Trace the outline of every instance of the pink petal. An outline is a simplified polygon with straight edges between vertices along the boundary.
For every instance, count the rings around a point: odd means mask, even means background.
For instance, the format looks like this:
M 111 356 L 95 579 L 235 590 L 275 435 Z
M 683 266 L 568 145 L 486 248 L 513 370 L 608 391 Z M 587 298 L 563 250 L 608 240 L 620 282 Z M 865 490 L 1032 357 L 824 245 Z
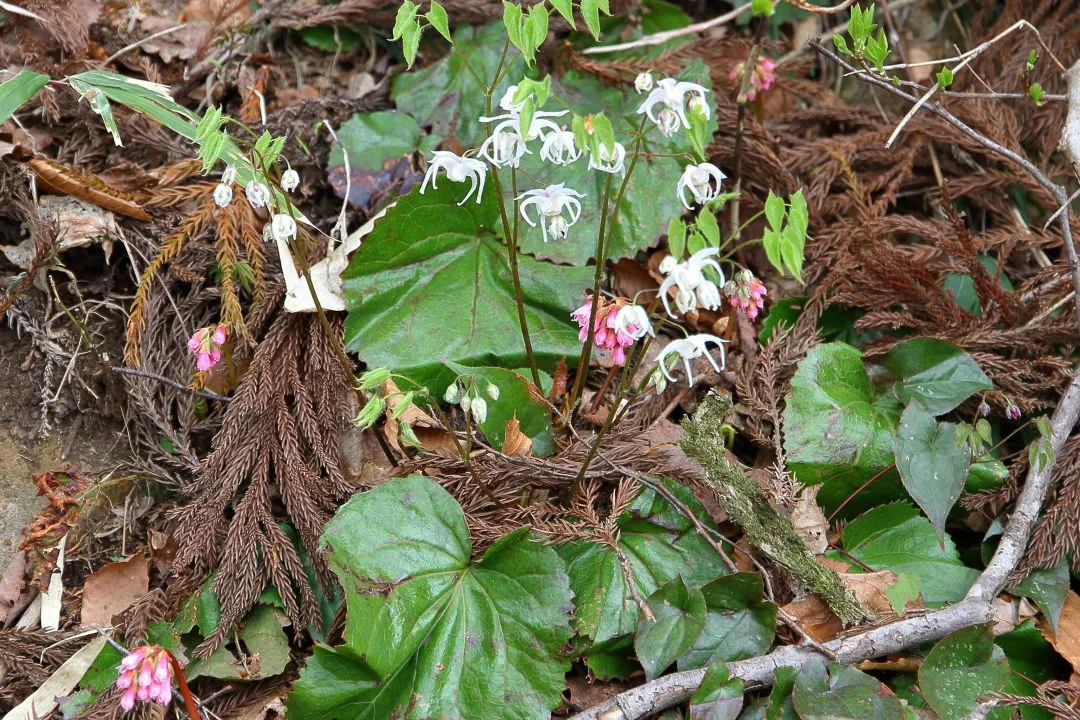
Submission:
M 136 697 L 133 690 L 123 694 L 120 700 L 120 706 L 125 711 L 129 711 L 133 709 L 136 701 Z
M 621 346 L 617 346 L 614 350 L 612 356 L 612 361 L 615 366 L 623 366 L 626 361 L 625 349 Z
M 227 335 L 226 326 L 224 325 L 219 325 L 211 337 L 211 341 L 216 345 L 220 346 L 225 344 Z
M 197 357 L 197 367 L 199 371 L 204 372 L 208 371 L 212 366 L 213 364 L 210 353 L 200 352 Z

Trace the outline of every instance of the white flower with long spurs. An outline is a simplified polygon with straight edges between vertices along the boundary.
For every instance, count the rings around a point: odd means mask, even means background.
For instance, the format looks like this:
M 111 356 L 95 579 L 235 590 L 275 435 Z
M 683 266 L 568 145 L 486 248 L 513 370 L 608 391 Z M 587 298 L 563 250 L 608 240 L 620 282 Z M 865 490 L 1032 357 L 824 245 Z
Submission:
M 589 169 L 593 169 L 613 174 L 623 174 L 625 171 L 625 160 L 626 152 L 625 148 L 621 143 L 615 142 L 612 148 L 605 144 L 600 145 L 597 158 L 590 156 Z
M 483 162 L 477 159 L 462 157 L 450 151 L 434 151 L 420 189 L 420 194 L 425 193 L 429 180 L 432 187 L 437 189 L 437 177 L 439 170 L 444 170 L 447 178 L 453 182 L 460 183 L 470 179 L 472 184 L 469 191 L 458 205 L 463 205 L 475 193 L 476 203 L 480 204 L 485 181 L 487 168 Z
M 688 209 L 692 209 L 686 198 L 686 191 L 688 190 L 697 204 L 702 205 L 716 198 L 720 192 L 722 181 L 727 176 L 712 163 L 688 164 L 677 183 L 676 191 L 679 201 Z
M 568 111 L 535 111 L 528 130 L 522 138 L 526 141 L 532 141 L 539 137 L 545 140 L 548 133 L 561 131 L 561 127 L 551 118 L 564 116 Z M 520 125 L 521 117 L 519 112 L 510 112 L 505 114 L 491 117 L 480 117 L 479 121 L 485 123 L 497 123 L 493 129 L 493 135 L 509 129 L 520 133 Z
M 515 129 L 505 128 L 495 132 L 485 140 L 479 149 L 478 153 L 492 164 L 498 167 L 518 167 L 524 154 L 531 153 L 527 148 L 523 139 Z
M 581 151 L 576 147 L 574 133 L 567 130 L 560 130 L 548 134 L 544 140 L 540 152 L 541 159 L 559 166 L 570 165 L 581 157 Z
M 678 317 L 671 312 L 668 291 L 672 286 L 677 286 L 679 291 L 676 298 L 676 308 L 683 314 L 696 307 L 698 296 L 694 293 L 705 285 L 704 293 L 706 298 L 712 299 L 712 290 L 716 290 L 717 298 L 719 294 L 714 283 L 706 279 L 703 272 L 704 267 L 712 267 L 719 275 L 721 285 L 725 282 L 723 272 L 718 262 L 712 258 L 720 252 L 718 248 L 706 248 L 697 252 L 684 262 L 671 266 L 668 275 L 659 288 L 659 294 L 669 315 L 674 318 Z
M 499 102 L 499 107 L 508 113 L 517 115 L 524 106 L 525 102 L 515 103 L 514 98 L 520 87 L 516 84 L 508 87 Z
M 561 182 L 544 188 L 526 191 L 516 198 L 520 202 L 519 211 L 526 223 L 535 228 L 537 224 L 529 214 L 529 208 L 535 206 L 541 225 L 544 241 L 548 242 L 548 227 L 543 224 L 545 218 L 551 223 L 553 233 L 564 236 L 567 229 L 578 221 L 581 211 L 581 205 L 578 199 L 586 195 L 565 187 Z M 564 209 L 569 211 L 569 221 L 562 214 Z M 563 222 L 556 222 L 556 218 L 560 218 Z
M 707 89 L 700 85 L 694 83 L 679 81 L 673 78 L 665 78 L 658 81 L 645 100 L 638 108 L 637 114 L 646 114 L 651 121 L 658 125 L 661 123 L 658 117 L 659 110 L 657 106 L 665 107 L 674 111 L 683 127 L 688 129 L 690 125 L 686 113 L 687 95 L 700 98 L 703 102 Z
M 678 114 L 672 109 L 666 107 L 661 109 L 657 115 L 656 126 L 664 136 L 669 138 L 675 135 L 681 126 L 681 121 Z
M 723 346 L 724 340 L 714 335 L 708 334 L 696 334 L 685 338 L 672 341 L 658 354 L 657 361 L 659 371 L 669 382 L 675 382 L 667 367 L 667 357 L 673 354 L 682 359 L 686 373 L 688 386 L 692 387 L 693 383 L 691 360 L 700 357 L 705 357 L 718 374 L 726 365 L 726 359 Z M 708 342 L 716 345 L 720 351 L 720 365 L 717 364 L 707 347 Z

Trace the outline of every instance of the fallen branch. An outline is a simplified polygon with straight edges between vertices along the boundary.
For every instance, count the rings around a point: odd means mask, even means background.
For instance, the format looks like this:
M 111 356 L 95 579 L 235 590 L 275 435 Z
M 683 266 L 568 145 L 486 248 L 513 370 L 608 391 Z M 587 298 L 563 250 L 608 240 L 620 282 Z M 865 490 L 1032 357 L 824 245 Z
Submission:
M 825 644 L 841 663 L 854 664 L 867 659 L 904 651 L 921 644 L 935 641 L 961 628 L 989 622 L 992 616 L 991 602 L 1005 587 L 1010 574 L 1016 569 L 1051 484 L 1054 461 L 1041 466 L 1031 466 L 1011 516 L 992 559 L 963 600 L 951 606 L 869 629 Z M 688 700 L 703 678 L 705 669 L 667 675 L 621 694 L 574 716 L 570 720 L 633 720 L 657 713 Z M 801 667 L 809 661 L 826 659 L 821 653 L 808 646 L 783 646 L 766 655 L 728 663 L 730 676 L 761 687 L 770 687 L 776 669 L 782 667 Z M 926 104 L 925 108 L 998 155 L 1018 164 L 1062 203 L 1068 198 L 1065 189 L 1047 177 L 1027 159 L 983 136 L 937 104 Z M 1080 369 L 1078 365 L 1051 419 L 1051 445 L 1055 460 L 1080 416 Z M 914 103 L 918 98 L 850 65 L 818 42 L 812 42 L 811 46 L 861 79 Z M 1080 264 L 1077 259 L 1068 212 L 1058 217 L 1076 295 L 1080 298 Z M 1072 121 L 1080 124 L 1079 93 L 1070 93 L 1070 122 L 1064 134 L 1078 132 Z M 1080 322 L 1080 305 L 1078 301 L 1077 312 Z

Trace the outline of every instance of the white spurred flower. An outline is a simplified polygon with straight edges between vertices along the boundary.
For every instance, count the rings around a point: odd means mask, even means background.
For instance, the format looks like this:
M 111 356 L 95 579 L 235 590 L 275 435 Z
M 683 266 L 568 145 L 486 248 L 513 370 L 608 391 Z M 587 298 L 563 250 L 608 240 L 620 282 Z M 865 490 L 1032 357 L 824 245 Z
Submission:
M 288 169 L 282 174 L 281 181 L 281 187 L 287 192 L 291 192 L 298 187 L 300 180 L 298 173 L 292 169 Z
M 661 124 L 657 113 L 663 108 L 667 108 L 675 112 L 680 122 L 685 129 L 690 127 L 689 121 L 686 116 L 687 96 L 697 97 L 704 101 L 704 95 L 707 90 L 703 86 L 693 83 L 679 81 L 673 78 L 665 78 L 658 81 L 637 111 L 638 114 L 646 114 L 649 119 L 657 125 Z
M 280 213 L 274 215 L 271 222 L 271 233 L 274 239 L 279 242 L 286 242 L 296 236 L 297 230 L 296 222 L 290 214 Z
M 655 333 L 650 323 L 647 311 L 640 305 L 632 304 L 621 307 L 616 314 L 613 330 L 617 333 L 625 333 L 636 340 L 647 334 L 655 337 Z
M 479 154 L 492 164 L 498 167 L 518 167 L 523 155 L 530 152 L 527 148 L 525 142 L 516 129 L 501 126 L 486 139 L 479 149 Z
M 232 202 L 233 196 L 233 190 L 231 185 L 225 183 L 221 183 L 216 186 L 213 195 L 216 205 L 222 208 L 227 206 Z
M 255 181 L 250 181 L 245 189 L 246 197 L 250 205 L 255 209 L 265 207 L 270 198 L 270 193 L 267 187 L 262 183 Z
M 597 157 L 590 156 L 589 169 L 593 169 L 613 174 L 623 174 L 625 171 L 625 160 L 626 152 L 625 148 L 622 144 L 615 142 L 612 148 L 605 144 L 600 145 Z
M 537 223 L 530 215 L 528 211 L 530 207 L 535 207 L 538 214 L 544 239 L 547 243 L 549 226 L 543 224 L 546 218 L 556 230 L 561 230 L 564 238 L 567 229 L 578 221 L 581 211 L 581 205 L 578 199 L 586 196 L 576 191 L 565 187 L 561 182 L 544 188 L 526 191 L 516 198 L 520 202 L 519 211 L 523 219 L 531 226 L 536 227 Z M 556 217 L 562 218 L 563 210 L 568 210 L 569 220 L 563 219 L 564 224 L 553 222 Z
M 556 165 L 569 165 L 579 159 L 582 153 L 576 146 L 574 132 L 566 130 L 560 130 L 548 134 L 544 140 L 540 152 L 540 158 Z
M 672 137 L 677 133 L 681 126 L 681 121 L 678 114 L 674 110 L 665 107 L 658 112 L 656 126 L 665 137 Z
M 519 88 L 518 85 L 511 85 L 506 91 L 499 102 L 499 107 L 508 113 L 514 114 L 519 113 L 526 102 L 515 103 L 514 98 Z
M 674 255 L 669 254 L 663 258 L 658 267 L 659 272 L 664 275 L 670 275 L 672 272 L 679 264 Z
M 236 177 L 236 170 L 231 166 L 226 166 L 225 170 L 222 172 L 221 183 L 228 185 L 232 185 L 235 181 Z
M 682 203 L 687 209 L 692 209 L 686 197 L 686 191 L 688 190 L 697 204 L 704 204 L 714 199 L 719 195 L 722 181 L 727 176 L 714 165 L 710 163 L 690 164 L 685 169 L 677 184 L 676 193 Z
M 705 357 L 718 374 L 726 364 L 726 360 L 722 343 L 726 341 L 714 335 L 708 334 L 698 334 L 670 342 L 659 354 L 657 358 L 658 370 L 668 381 L 675 382 L 667 366 L 667 358 L 672 355 L 682 359 L 686 373 L 688 386 L 692 386 L 693 380 L 691 364 L 691 360 L 700 357 Z M 707 347 L 708 342 L 715 344 L 720 350 L 721 362 L 717 364 Z
M 561 131 L 560 125 L 549 118 L 560 117 L 564 115 L 569 111 L 541 111 L 537 110 L 533 115 L 528 131 L 524 134 L 523 139 L 528 142 L 540 138 L 545 138 L 548 133 Z M 485 123 L 496 123 L 493 129 L 493 135 L 503 130 L 510 129 L 520 133 L 521 116 L 519 112 L 510 112 L 505 114 L 491 117 L 480 117 L 479 121 Z
M 672 286 L 677 286 L 676 306 L 680 313 L 684 314 L 697 306 L 698 297 L 695 293 L 704 283 L 709 282 L 705 277 L 703 271 L 704 267 L 711 267 L 719 274 L 721 284 L 724 282 L 724 275 L 718 263 L 712 257 L 719 253 L 718 248 L 706 248 L 697 252 L 684 262 L 675 264 L 670 270 L 667 277 L 660 286 L 659 294 L 669 315 L 674 318 L 678 316 L 671 312 L 668 291 Z
M 433 188 L 437 189 L 437 175 L 440 170 L 444 170 L 447 178 L 453 182 L 460 183 L 471 179 L 472 185 L 465 197 L 458 205 L 463 205 L 475 192 L 476 198 L 476 203 L 480 204 L 487 170 L 486 165 L 482 161 L 471 158 L 462 157 L 450 151 L 434 151 L 431 159 L 420 190 L 421 195 L 425 192 L 429 181 Z
M 646 71 L 637 75 L 634 82 L 634 86 L 635 90 L 638 94 L 651 91 L 655 84 L 654 80 L 650 72 Z

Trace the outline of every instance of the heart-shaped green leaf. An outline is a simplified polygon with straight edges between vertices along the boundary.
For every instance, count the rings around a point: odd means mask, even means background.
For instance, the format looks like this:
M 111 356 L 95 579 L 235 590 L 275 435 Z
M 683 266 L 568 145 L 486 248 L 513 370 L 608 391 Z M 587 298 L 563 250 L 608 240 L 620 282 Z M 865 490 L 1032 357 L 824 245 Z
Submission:
M 982 696 L 1002 690 L 1009 677 L 1009 663 L 1002 649 L 994 644 L 993 634 L 988 626 L 975 626 L 961 629 L 950 634 L 937 643 L 923 662 L 918 673 L 921 690 L 927 701 L 943 720 L 962 720 L 973 712 Z
M 904 720 L 904 713 L 902 703 L 890 690 L 877 680 L 854 668 L 838 665 L 830 665 L 827 674 L 824 664 L 815 660 L 802 667 L 796 679 L 792 698 L 795 709 L 803 720 Z
M 954 345 L 943 341 L 929 338 L 915 338 L 899 344 L 885 357 L 883 364 L 900 380 L 893 388 L 902 403 L 906 404 L 913 398 L 920 400 L 931 415 L 937 416 L 950 411 L 973 394 L 994 388 L 992 384 L 970 355 Z
M 719 661 L 731 661 L 762 654 L 769 650 L 775 635 L 777 609 L 774 604 L 764 601 L 761 575 L 754 573 L 737 573 L 720 578 L 701 588 L 707 610 L 704 629 L 691 646 L 678 660 L 679 670 L 686 670 L 707 666 Z
M 635 633 L 635 651 L 649 679 L 655 678 L 676 660 L 697 638 L 704 627 L 706 611 L 705 602 L 700 590 L 688 588 L 680 576 L 660 587 L 645 602 L 652 615 L 651 619 L 643 613 Z

